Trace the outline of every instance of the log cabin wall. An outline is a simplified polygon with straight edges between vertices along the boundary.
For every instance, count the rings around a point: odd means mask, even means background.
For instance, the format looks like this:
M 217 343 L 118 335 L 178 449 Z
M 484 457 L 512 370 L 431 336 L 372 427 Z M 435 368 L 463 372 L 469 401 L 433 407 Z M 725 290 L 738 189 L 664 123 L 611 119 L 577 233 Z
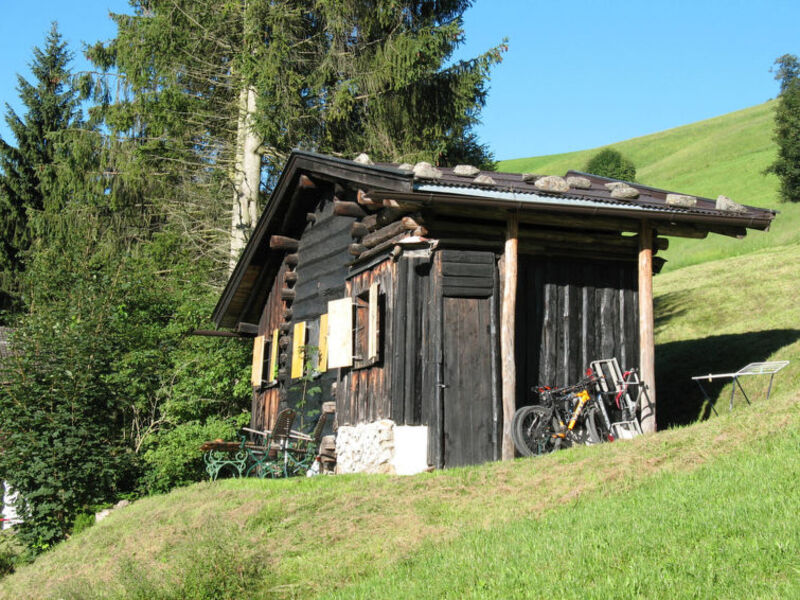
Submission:
M 638 367 L 639 356 L 637 275 L 635 263 L 520 255 L 516 331 L 517 381 L 517 407 L 533 403 L 537 400 L 532 390 L 540 386 L 562 386 L 579 381 L 592 360 L 617 357 L 623 368 Z
M 344 297 L 347 266 L 351 259 L 348 249 L 351 242 L 350 231 L 352 218 L 333 214 L 334 190 L 332 185 L 320 187 L 298 207 L 291 221 L 295 224 L 291 233 L 298 241 L 296 250 L 286 250 L 266 302 L 259 326 L 259 334 L 270 336 L 275 329 L 279 329 L 279 372 L 277 385 L 254 389 L 251 423 L 255 429 L 271 429 L 279 409 L 286 406 L 295 406 L 302 397 L 302 390 L 298 379 L 292 380 L 290 376 L 293 324 L 306 321 L 309 333 L 306 344 L 318 347 L 319 316 L 327 312 L 327 301 Z M 334 400 L 332 386 L 336 381 L 336 371 L 328 371 L 314 382 L 321 387 L 322 393 L 306 399 L 305 412 L 318 411 L 322 402 Z

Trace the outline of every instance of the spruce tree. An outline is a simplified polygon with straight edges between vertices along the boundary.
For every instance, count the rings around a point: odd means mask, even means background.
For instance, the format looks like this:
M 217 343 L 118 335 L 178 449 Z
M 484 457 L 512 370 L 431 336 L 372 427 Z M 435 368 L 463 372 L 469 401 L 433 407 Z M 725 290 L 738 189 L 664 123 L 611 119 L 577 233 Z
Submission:
M 71 55 L 54 22 L 41 49 L 35 46 L 31 65 L 34 81 L 30 82 L 18 75 L 18 94 L 26 110 L 21 117 L 8 105 L 5 119 L 16 141 L 16 146 L 0 138 L 0 308 L 9 309 L 19 308 L 19 279 L 24 267 L 24 257 L 33 239 L 29 221 L 32 213 L 43 210 L 46 200 L 45 187 L 53 175 L 55 141 L 59 133 L 79 123 L 78 95 L 71 85 L 69 66 Z
M 171 206 L 170 213 L 186 220 L 187 231 L 206 232 L 198 238 L 207 250 L 222 248 L 218 225 L 198 227 L 192 218 L 205 218 L 227 198 L 229 224 L 245 238 L 258 212 L 259 189 L 266 192 L 292 149 L 303 148 L 350 158 L 365 151 L 376 160 L 413 161 L 424 160 L 445 165 L 464 161 L 490 166 L 492 157 L 472 131 L 485 100 L 487 80 L 492 66 L 500 60 L 504 43 L 471 60 L 453 61 L 453 53 L 464 38 L 461 15 L 472 2 L 465 0 L 435 2 L 372 0 L 278 0 L 274 2 L 134 0 L 132 15 L 115 15 L 119 34 L 110 44 L 93 46 L 89 54 L 100 67 L 116 70 L 126 92 L 105 107 L 106 124 L 112 132 L 138 145 L 136 158 L 143 170 L 156 174 L 166 183 L 162 193 L 149 196 Z M 194 216 L 185 214 L 182 205 L 198 208 Z M 119 88 L 116 79 L 101 91 Z M 216 281 L 220 284 L 228 274 L 226 267 Z

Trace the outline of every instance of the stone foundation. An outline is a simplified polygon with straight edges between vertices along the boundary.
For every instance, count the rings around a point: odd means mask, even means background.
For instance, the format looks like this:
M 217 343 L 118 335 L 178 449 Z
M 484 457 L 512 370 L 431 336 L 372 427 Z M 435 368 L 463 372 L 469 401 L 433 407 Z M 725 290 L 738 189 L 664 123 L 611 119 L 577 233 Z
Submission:
M 382 420 L 377 422 L 360 424 L 353 426 L 340 426 L 337 431 L 336 443 L 337 473 L 393 473 L 405 475 L 418 473 L 427 470 L 427 426 L 396 426 L 392 420 Z

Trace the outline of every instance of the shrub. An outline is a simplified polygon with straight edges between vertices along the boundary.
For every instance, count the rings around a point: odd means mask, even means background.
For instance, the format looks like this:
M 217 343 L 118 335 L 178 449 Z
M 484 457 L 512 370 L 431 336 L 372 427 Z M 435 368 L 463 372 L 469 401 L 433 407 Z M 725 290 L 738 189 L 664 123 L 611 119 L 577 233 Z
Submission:
M 585 168 L 586 172 L 605 177 L 627 181 L 634 181 L 636 176 L 636 170 L 634 164 L 629 160 L 623 157 L 619 151 L 610 148 L 606 148 L 590 159 Z
M 234 440 L 239 428 L 249 422 L 249 413 L 242 413 L 237 417 L 225 419 L 214 417 L 209 418 L 205 423 L 194 421 L 180 424 L 171 429 L 161 431 L 146 442 L 143 458 L 146 466 L 144 481 L 146 491 L 152 493 L 167 492 L 173 487 L 185 485 L 207 477 L 199 447 L 204 441 L 217 439 Z

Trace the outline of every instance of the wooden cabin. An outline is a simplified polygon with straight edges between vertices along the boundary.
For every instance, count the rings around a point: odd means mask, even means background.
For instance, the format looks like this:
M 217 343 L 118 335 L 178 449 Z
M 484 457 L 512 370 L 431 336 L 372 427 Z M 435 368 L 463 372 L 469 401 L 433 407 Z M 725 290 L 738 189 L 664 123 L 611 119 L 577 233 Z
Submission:
M 698 198 L 577 172 L 555 177 L 477 171 L 474 167 L 434 168 L 424 163 L 400 166 L 347 160 L 305 152 L 291 154 L 275 189 L 212 315 L 218 327 L 254 337 L 252 427 L 269 429 L 280 407 L 300 405 L 306 413 L 318 411 L 322 402 L 335 400 L 339 470 L 411 472 L 513 457 L 508 425 L 516 407 L 532 403 L 531 389 L 541 385 L 562 385 L 578 380 L 592 359 L 617 357 L 624 368 L 638 367 L 650 388 L 651 404 L 642 410 L 645 430 L 655 430 L 655 412 L 652 277 L 665 261 L 657 254 L 667 248 L 669 236 L 702 238 L 711 233 L 740 237 L 749 229 L 767 230 L 776 213 L 720 199 Z M 303 395 L 303 386 L 320 386 L 321 394 Z M 308 368 L 317 374 L 309 383 Z

